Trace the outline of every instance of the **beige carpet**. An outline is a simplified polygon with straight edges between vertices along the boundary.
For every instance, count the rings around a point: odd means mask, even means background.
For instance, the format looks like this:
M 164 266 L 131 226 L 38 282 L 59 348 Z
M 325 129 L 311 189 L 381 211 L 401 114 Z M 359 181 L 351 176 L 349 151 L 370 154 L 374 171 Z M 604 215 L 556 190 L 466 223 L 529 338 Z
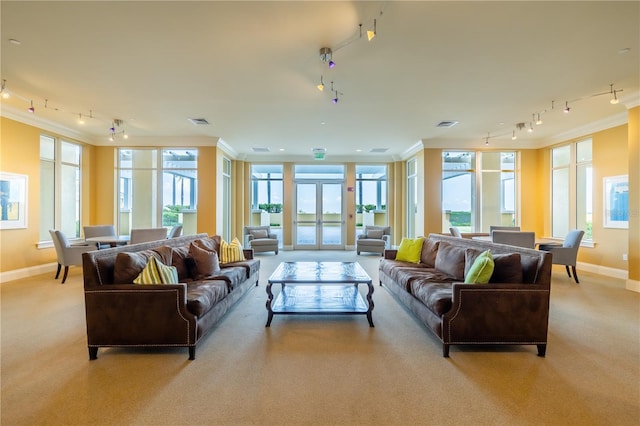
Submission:
M 197 347 L 196 361 L 188 361 L 187 349 L 138 350 L 100 349 L 98 361 L 88 361 L 85 330 L 81 268 L 73 268 L 65 286 L 53 279 L 53 274 L 2 284 L 1 425 L 447 425 L 637 425 L 640 421 L 640 295 L 624 289 L 623 281 L 581 272 L 581 285 L 573 284 L 561 267 L 554 269 L 549 339 L 546 359 L 537 357 L 535 346 L 483 347 L 452 347 L 450 359 L 442 358 L 440 343 L 377 283 L 378 256 L 358 256 L 353 252 L 283 252 L 258 256 L 262 261 L 260 286 L 253 289 Z M 266 330 L 265 282 L 279 261 L 292 260 L 359 260 L 376 282 L 374 320 L 376 327 L 370 329 L 364 316 L 275 316 L 270 328 Z

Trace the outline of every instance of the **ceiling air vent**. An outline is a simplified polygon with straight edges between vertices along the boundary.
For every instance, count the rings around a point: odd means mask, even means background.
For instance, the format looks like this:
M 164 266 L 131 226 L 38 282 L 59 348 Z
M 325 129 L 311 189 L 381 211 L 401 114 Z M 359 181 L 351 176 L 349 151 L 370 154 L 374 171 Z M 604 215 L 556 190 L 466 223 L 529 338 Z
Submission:
M 374 148 L 369 151 L 371 153 L 384 153 L 389 149 L 387 148 Z
M 192 124 L 197 125 L 209 125 L 209 122 L 204 118 L 190 118 L 188 119 Z
M 436 127 L 449 128 L 453 127 L 454 126 L 460 122 L 456 121 L 453 121 L 453 120 L 451 121 L 442 121 L 439 123 L 438 123 Z
M 270 152 L 269 148 L 263 147 L 252 147 L 253 152 L 260 153 L 266 153 Z

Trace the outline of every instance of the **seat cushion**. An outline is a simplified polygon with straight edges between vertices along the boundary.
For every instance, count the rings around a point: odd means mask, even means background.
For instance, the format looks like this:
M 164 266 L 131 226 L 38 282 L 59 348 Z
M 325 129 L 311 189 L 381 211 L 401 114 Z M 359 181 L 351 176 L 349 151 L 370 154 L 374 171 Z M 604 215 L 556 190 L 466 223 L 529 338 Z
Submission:
M 187 309 L 192 313 L 198 317 L 201 317 L 214 307 L 216 303 L 225 298 L 229 294 L 227 283 L 222 280 L 207 280 L 205 281 L 194 281 L 187 284 Z
M 411 291 L 413 295 L 423 303 L 431 311 L 436 315 L 441 316 L 448 312 L 452 306 L 452 283 L 437 283 L 433 282 L 428 279 L 416 279 L 411 284 Z

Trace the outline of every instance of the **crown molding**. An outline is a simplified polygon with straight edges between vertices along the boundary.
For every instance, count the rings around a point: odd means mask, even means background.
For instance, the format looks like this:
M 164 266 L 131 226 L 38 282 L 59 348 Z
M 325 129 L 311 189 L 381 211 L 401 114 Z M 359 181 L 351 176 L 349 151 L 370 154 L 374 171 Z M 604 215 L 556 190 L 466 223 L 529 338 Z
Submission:
M 88 135 L 75 129 L 60 125 L 59 123 L 45 119 L 42 117 L 14 107 L 13 106 L 3 105 L 0 109 L 0 116 L 25 124 L 39 128 L 43 130 L 51 132 L 86 143 L 95 144 L 95 141 Z

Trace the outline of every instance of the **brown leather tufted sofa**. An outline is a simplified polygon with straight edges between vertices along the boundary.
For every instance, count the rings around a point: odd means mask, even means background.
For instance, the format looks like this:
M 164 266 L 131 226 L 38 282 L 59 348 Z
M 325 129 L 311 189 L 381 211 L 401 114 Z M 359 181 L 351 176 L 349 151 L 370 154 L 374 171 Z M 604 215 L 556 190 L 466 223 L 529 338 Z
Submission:
M 200 273 L 191 251 L 191 243 L 217 251 L 221 237 L 199 234 L 84 253 L 83 258 L 84 288 L 88 347 L 90 360 L 96 359 L 99 347 L 188 347 L 190 360 L 195 359 L 196 345 L 248 290 L 258 285 L 260 261 L 253 258 L 253 250 L 244 248 L 245 261 L 220 265 L 220 270 L 208 276 Z M 179 284 L 163 284 L 143 285 L 133 284 L 133 280 L 143 268 L 150 255 L 165 264 L 175 266 L 178 272 Z
M 539 357 L 546 354 L 552 258 L 548 252 L 431 233 L 423 242 L 420 264 L 395 261 L 397 250 L 386 250 L 379 266 L 379 281 L 428 328 L 439 338 L 443 345 L 443 356 L 448 358 L 451 345 L 503 344 L 508 345 L 537 345 Z M 495 269 L 488 284 L 463 284 L 464 276 L 479 253 L 487 249 L 491 250 L 495 263 Z

